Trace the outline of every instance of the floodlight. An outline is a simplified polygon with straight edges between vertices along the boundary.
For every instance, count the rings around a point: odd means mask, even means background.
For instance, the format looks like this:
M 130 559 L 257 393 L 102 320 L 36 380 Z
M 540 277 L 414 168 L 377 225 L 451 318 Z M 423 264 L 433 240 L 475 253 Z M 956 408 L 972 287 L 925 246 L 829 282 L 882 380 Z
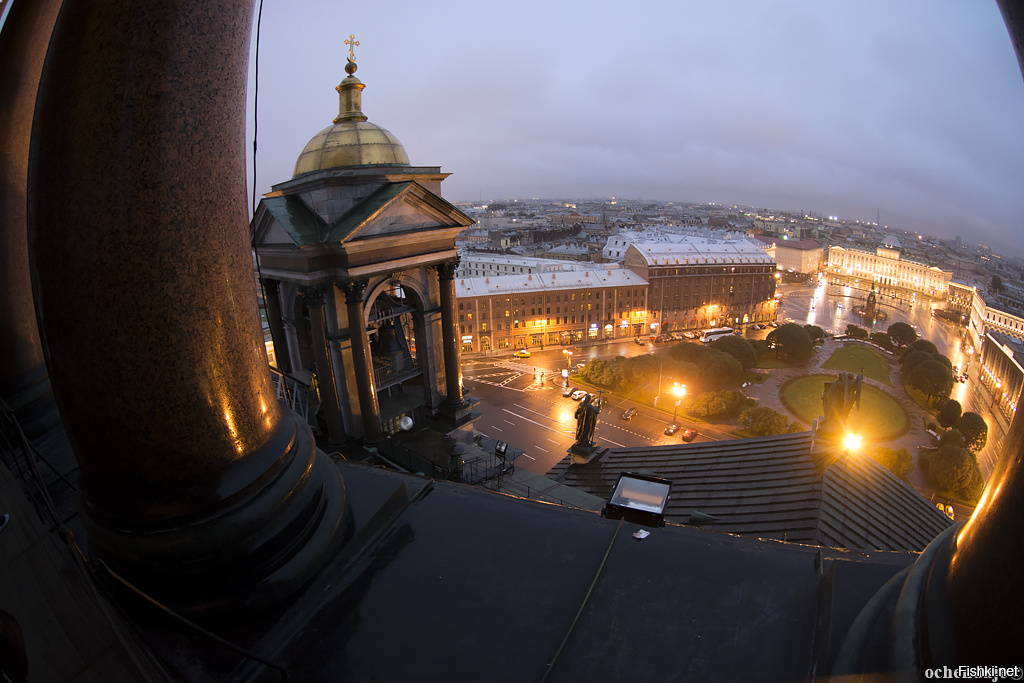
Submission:
M 659 527 L 665 525 L 664 510 L 671 490 L 671 481 L 663 478 L 627 472 L 622 472 L 602 512 L 602 516 L 612 519 L 620 519 L 645 526 Z

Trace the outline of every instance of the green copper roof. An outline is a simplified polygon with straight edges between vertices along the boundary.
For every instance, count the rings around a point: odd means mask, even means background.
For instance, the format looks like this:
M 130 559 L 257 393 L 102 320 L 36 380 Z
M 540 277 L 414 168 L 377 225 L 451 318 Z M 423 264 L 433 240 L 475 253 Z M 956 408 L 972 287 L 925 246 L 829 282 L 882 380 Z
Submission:
M 297 195 L 263 198 L 263 204 L 279 222 L 297 246 L 304 246 L 321 242 L 320 236 L 326 232 L 326 224 L 319 216 L 305 205 Z

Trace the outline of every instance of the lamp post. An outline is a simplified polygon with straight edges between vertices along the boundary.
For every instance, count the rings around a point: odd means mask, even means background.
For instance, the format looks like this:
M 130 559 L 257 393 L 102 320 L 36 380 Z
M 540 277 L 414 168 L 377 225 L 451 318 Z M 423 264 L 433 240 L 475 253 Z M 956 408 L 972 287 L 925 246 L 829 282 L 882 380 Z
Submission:
M 573 353 L 571 350 L 563 349 L 563 353 L 566 357 L 567 365 L 565 380 L 565 386 L 568 387 L 568 374 L 571 373 L 572 367 L 572 357 Z
M 677 410 L 683 396 L 685 396 L 686 390 L 685 385 L 680 385 L 675 382 L 671 392 L 677 397 L 674 403 L 673 418 L 672 422 L 676 423 Z

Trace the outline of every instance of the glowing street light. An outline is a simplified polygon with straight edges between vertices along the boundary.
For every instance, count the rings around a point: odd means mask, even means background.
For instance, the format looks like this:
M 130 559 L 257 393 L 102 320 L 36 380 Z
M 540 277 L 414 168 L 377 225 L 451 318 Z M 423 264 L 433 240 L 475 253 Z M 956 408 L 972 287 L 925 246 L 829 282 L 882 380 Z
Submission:
M 681 402 L 682 397 L 686 395 L 686 390 L 685 385 L 680 385 L 675 382 L 671 392 L 676 396 L 676 400 L 674 404 L 673 417 L 672 422 L 675 423 L 676 421 L 677 409 Z

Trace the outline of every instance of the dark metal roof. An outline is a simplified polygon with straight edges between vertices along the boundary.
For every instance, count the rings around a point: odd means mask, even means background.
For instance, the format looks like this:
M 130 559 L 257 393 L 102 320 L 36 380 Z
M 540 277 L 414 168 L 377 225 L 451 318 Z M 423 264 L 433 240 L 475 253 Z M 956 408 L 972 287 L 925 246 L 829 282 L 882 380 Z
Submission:
M 921 550 L 952 522 L 919 493 L 871 458 L 860 456 L 811 456 L 812 432 L 776 436 L 640 448 L 609 449 L 586 465 L 569 466 L 568 457 L 551 470 L 547 476 L 606 499 L 621 472 L 644 470 L 674 481 L 665 517 L 670 522 L 691 524 L 731 533 L 824 546 L 884 550 Z
M 356 538 L 284 612 L 266 617 L 274 627 L 253 639 L 251 623 L 224 630 L 221 635 L 286 667 L 290 680 L 315 681 L 540 681 L 550 669 L 549 681 L 602 681 L 807 680 L 831 658 L 863 602 L 887 580 L 916 559 L 914 553 L 862 553 L 759 540 L 674 525 L 652 530 L 643 541 L 632 536 L 642 527 L 603 518 L 596 513 L 518 499 L 459 484 L 437 482 L 341 462 L 356 516 Z M 255 664 L 230 665 L 231 658 L 222 653 L 220 658 L 205 657 L 203 676 L 245 681 L 266 670 Z
M 264 198 L 262 202 L 269 212 L 277 219 L 296 245 L 303 246 L 320 243 L 321 235 L 326 231 L 326 223 L 313 211 L 303 203 L 299 196 L 295 195 Z

